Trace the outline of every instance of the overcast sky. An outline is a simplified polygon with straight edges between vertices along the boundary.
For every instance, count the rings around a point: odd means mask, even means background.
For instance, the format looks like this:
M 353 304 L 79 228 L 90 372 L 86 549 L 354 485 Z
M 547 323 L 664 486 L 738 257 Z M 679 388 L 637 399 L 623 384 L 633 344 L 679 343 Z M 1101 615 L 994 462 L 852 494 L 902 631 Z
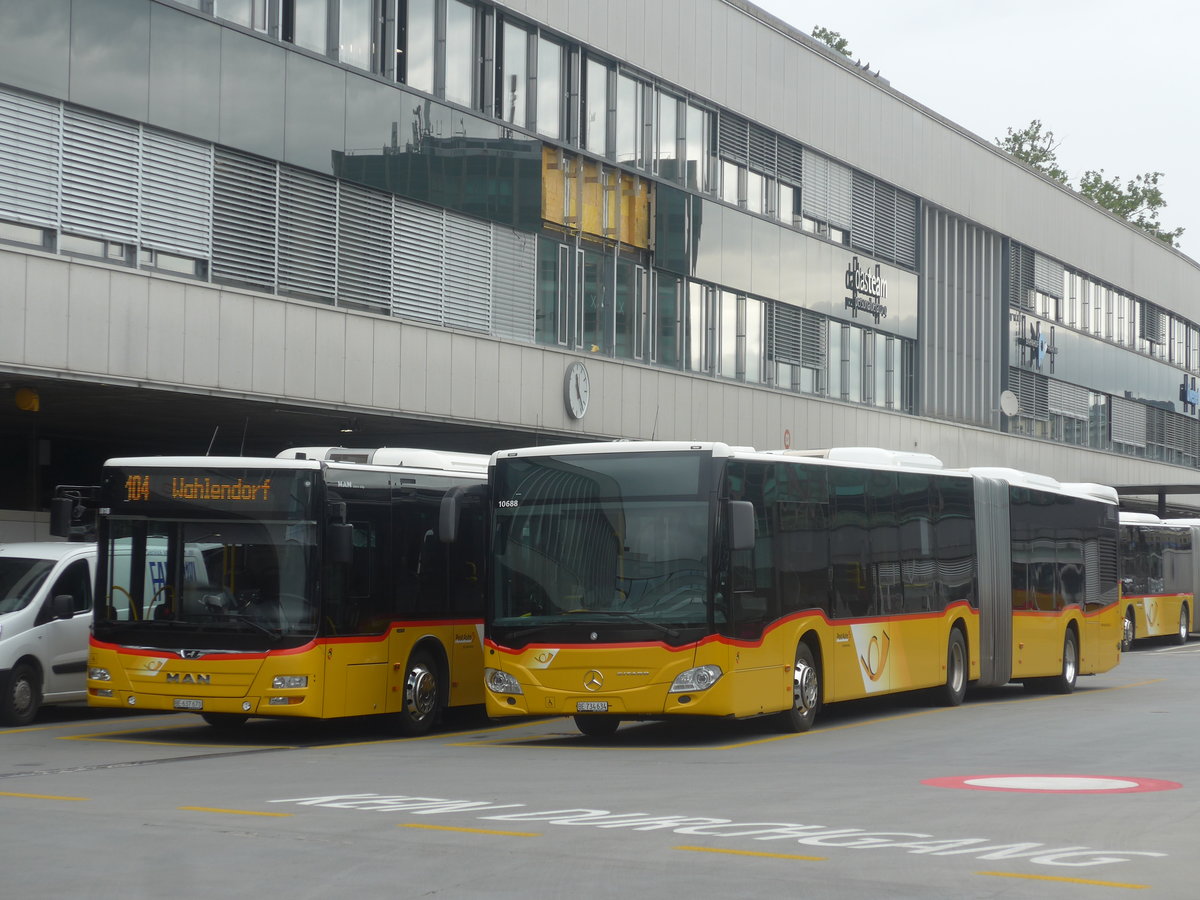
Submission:
M 1138 174 L 1162 171 L 1159 186 L 1168 205 L 1158 213 L 1164 229 L 1185 228 L 1179 249 L 1200 261 L 1200 5 L 1196 0 L 838 0 L 750 0 L 808 35 L 818 25 L 847 37 L 852 56 L 889 80 L 894 88 L 990 142 L 1039 118 L 1060 143 L 1056 157 L 1074 187 L 1085 170 L 1104 170 L 1105 177 L 1119 176 L 1123 184 Z

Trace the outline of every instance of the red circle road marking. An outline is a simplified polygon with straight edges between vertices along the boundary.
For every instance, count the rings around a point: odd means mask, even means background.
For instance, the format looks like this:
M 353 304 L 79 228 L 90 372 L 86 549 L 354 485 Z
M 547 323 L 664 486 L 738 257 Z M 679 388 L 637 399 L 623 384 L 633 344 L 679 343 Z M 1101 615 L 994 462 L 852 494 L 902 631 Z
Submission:
M 1176 782 L 1153 779 L 1116 776 L 1066 775 L 975 775 L 926 779 L 920 783 L 930 786 L 974 790 L 1037 793 L 1115 793 L 1148 792 L 1180 789 L 1182 785 Z

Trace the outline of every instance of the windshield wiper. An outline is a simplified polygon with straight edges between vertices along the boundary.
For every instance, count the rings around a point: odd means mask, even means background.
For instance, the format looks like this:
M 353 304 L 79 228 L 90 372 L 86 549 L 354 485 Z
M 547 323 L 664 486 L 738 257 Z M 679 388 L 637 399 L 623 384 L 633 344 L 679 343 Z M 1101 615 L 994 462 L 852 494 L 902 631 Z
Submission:
M 282 635 L 282 629 L 269 627 L 260 622 L 257 618 L 241 613 L 231 612 L 227 612 L 217 621 L 224 620 L 232 620 L 247 623 L 270 637 L 274 640 L 280 639 Z

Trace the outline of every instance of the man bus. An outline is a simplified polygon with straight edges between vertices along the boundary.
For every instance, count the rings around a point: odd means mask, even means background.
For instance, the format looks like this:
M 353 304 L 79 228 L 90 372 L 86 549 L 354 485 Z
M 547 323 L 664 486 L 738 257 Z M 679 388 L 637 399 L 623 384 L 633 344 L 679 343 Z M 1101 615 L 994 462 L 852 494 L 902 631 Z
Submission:
M 483 506 L 459 502 L 458 540 L 450 547 L 436 539 L 442 497 L 485 484 L 487 457 L 405 449 L 298 448 L 274 458 L 210 457 L 150 457 L 109 459 L 98 488 L 56 500 L 56 531 L 65 532 L 70 513 L 86 503 L 97 509 L 97 603 L 87 669 L 87 700 L 92 706 L 196 712 L 214 726 L 237 727 L 251 717 L 333 718 L 374 715 L 390 717 L 402 735 L 427 732 L 445 707 L 482 703 Z

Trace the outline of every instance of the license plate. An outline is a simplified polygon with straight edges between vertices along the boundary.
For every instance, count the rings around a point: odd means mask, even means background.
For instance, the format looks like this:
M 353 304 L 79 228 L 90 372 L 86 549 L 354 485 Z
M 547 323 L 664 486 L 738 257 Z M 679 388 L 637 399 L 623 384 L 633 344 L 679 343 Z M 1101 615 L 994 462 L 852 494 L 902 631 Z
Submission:
M 175 699 L 173 702 L 174 709 L 181 710 L 203 710 L 203 700 L 199 699 Z
M 607 712 L 610 704 L 606 701 L 577 701 L 577 712 Z

